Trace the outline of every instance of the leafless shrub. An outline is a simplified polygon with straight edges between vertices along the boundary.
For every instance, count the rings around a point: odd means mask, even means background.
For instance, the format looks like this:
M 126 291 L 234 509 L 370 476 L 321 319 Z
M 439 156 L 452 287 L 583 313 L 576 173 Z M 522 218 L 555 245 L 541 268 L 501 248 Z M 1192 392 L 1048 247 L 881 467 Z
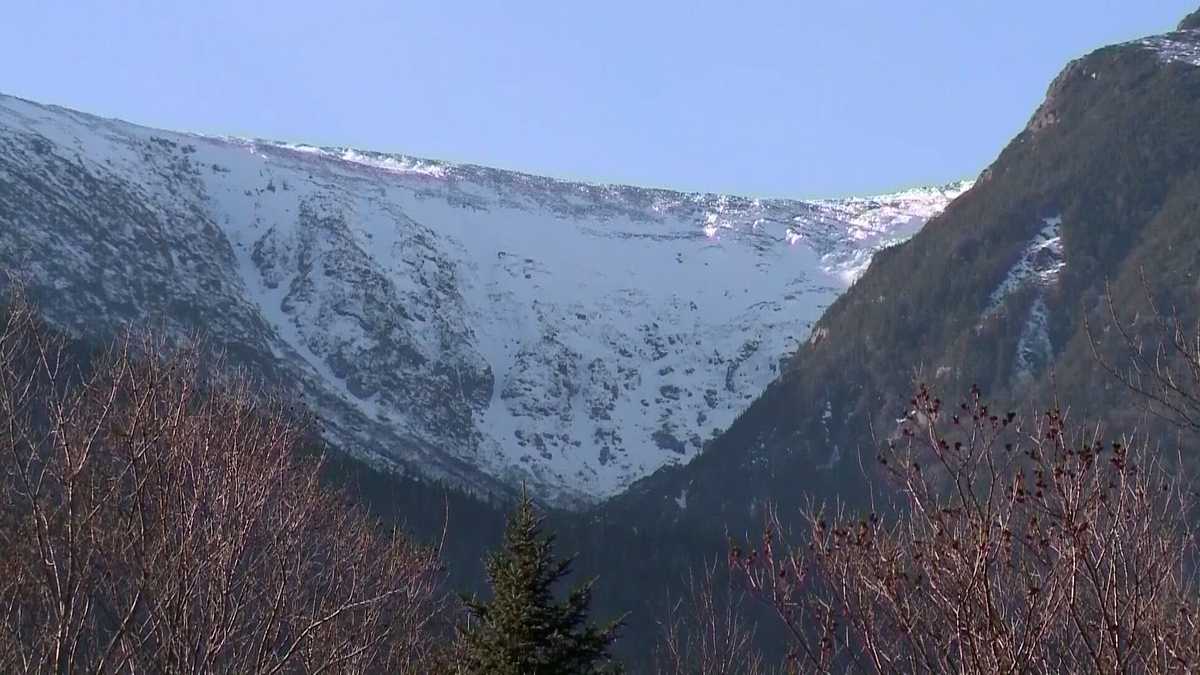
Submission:
M 296 451 L 308 432 L 306 419 L 279 401 L 261 396 L 243 379 L 214 375 L 197 347 L 171 348 L 151 338 L 122 340 L 85 376 L 72 366 L 62 343 L 40 325 L 34 311 L 17 296 L 0 330 L 0 672 L 424 672 L 435 647 L 431 624 L 437 608 L 439 569 L 436 552 L 413 544 L 398 532 L 388 532 L 318 482 L 319 464 L 302 460 Z
M 1088 323 L 1085 328 L 1095 361 L 1111 376 L 1133 393 L 1138 401 L 1144 402 L 1150 414 L 1190 433 L 1200 432 L 1200 325 L 1187 324 L 1176 307 L 1163 307 L 1156 301 L 1150 284 L 1143 273 L 1141 287 L 1141 309 L 1130 316 L 1123 315 L 1109 290 L 1104 294 L 1106 319 L 1098 331 Z
M 766 672 L 763 658 L 754 645 L 755 630 L 743 614 L 744 593 L 731 587 L 727 580 L 719 579 L 716 564 L 704 566 L 700 577 L 690 572 L 684 597 L 669 603 L 666 615 L 660 623 L 660 634 L 655 653 L 657 672 L 667 675 L 758 675 Z
M 877 458 L 884 471 L 896 482 L 901 502 L 895 516 L 853 516 L 840 509 L 809 508 L 800 544 L 788 548 L 776 517 L 760 545 L 730 554 L 733 567 L 749 590 L 772 606 L 791 633 L 791 666 L 803 671 L 934 672 L 1184 672 L 1200 666 L 1200 634 L 1194 569 L 1196 542 L 1188 524 L 1193 512 L 1192 494 L 1171 475 L 1167 464 L 1129 438 L 1106 442 L 1097 428 L 1074 427 L 1058 409 L 1028 417 L 991 410 L 976 391 L 967 402 L 951 409 L 922 387 L 900 434 Z

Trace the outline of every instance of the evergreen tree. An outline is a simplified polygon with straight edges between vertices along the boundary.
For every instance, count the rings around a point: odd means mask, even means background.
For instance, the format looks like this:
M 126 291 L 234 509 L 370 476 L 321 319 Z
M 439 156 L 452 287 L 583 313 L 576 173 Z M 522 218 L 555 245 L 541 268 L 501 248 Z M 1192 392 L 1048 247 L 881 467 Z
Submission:
M 490 602 L 466 599 L 471 621 L 464 634 L 464 655 L 468 672 L 492 675 L 555 675 L 620 672 L 608 653 L 622 621 L 599 627 L 587 622 L 593 580 L 571 590 L 563 603 L 555 600 L 552 586 L 569 574 L 571 561 L 556 559 L 553 552 L 554 535 L 542 533 L 542 518 L 537 515 L 531 498 L 524 492 L 519 504 L 509 517 L 502 548 L 492 553 L 486 562 L 486 569 L 493 595 Z

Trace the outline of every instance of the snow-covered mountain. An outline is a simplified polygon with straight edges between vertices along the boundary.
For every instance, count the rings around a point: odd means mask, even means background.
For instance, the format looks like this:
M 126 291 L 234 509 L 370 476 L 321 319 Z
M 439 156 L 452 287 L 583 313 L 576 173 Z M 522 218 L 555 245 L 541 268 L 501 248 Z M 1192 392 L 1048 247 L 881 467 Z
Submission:
M 390 154 L 164 132 L 0 95 L 0 266 L 22 274 L 52 320 L 79 333 L 106 336 L 128 321 L 151 319 L 173 331 L 200 330 L 239 360 L 260 366 L 303 392 L 334 441 L 372 460 L 485 489 L 526 480 L 547 498 L 570 504 L 605 497 L 665 464 L 687 462 L 776 376 L 780 361 L 796 348 L 822 310 L 864 270 L 875 250 L 907 238 L 969 185 L 961 183 L 876 197 L 818 201 L 769 200 L 573 182 Z

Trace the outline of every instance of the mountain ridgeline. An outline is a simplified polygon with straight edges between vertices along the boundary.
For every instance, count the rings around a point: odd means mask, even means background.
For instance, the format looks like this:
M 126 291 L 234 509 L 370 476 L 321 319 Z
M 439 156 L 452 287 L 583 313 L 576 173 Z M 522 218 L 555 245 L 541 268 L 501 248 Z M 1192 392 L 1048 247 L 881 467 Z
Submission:
M 688 461 L 771 381 L 821 311 L 865 268 L 875 250 L 908 237 L 967 186 L 956 184 L 869 198 L 816 201 L 764 199 L 561 181 L 507 171 L 357 150 L 175 134 L 0 95 L 0 265 L 17 273 L 53 322 L 82 337 L 101 338 L 129 322 L 152 321 L 173 334 L 199 332 L 250 368 L 301 394 L 324 421 L 326 438 L 367 461 L 412 475 L 448 481 L 482 494 L 505 494 L 524 481 L 545 501 L 578 506 L 595 503 L 663 465 Z
M 1073 415 L 1134 422 L 1140 413 L 1121 384 L 1096 363 L 1088 326 L 1102 356 L 1118 362 L 1121 356 L 1107 297 L 1131 317 L 1149 314 L 1151 303 L 1162 311 L 1178 311 L 1185 326 L 1196 320 L 1200 279 L 1200 27 L 1194 14 L 1176 32 L 1100 49 L 1069 64 L 1051 85 L 1043 105 L 975 184 L 909 241 L 878 253 L 868 271 L 826 311 L 784 372 L 706 452 L 686 467 L 664 469 L 615 500 L 613 508 L 627 514 L 655 514 L 691 522 L 745 525 L 754 521 L 757 507 L 771 501 L 788 511 L 810 497 L 862 499 L 880 446 L 906 414 L 915 383 L 926 382 L 953 400 L 977 384 L 988 398 L 1015 406 L 1060 397 L 1073 405 Z

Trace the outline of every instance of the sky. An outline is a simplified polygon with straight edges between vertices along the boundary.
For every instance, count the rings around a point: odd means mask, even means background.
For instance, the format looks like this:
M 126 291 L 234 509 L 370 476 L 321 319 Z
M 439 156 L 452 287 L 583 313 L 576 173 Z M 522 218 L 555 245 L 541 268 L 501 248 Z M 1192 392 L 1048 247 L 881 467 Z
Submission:
M 1071 59 L 1106 44 L 1172 29 L 1198 0 L 822 0 L 605 0 L 599 3 L 570 0 L 156 0 L 6 0 L 0 32 L 0 92 L 166 129 L 354 147 L 507 168 L 564 178 L 761 196 L 824 197 L 864 194 L 976 176 L 1026 123 L 1054 75 Z

